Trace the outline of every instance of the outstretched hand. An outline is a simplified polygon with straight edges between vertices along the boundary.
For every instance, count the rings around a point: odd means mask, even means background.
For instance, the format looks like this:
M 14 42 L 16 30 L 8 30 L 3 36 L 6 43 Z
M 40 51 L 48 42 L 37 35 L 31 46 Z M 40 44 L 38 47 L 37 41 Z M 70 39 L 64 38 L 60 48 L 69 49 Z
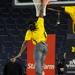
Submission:
M 9 60 L 14 63 L 15 63 L 17 58 L 15 57 L 14 57 Z
M 18 57 L 19 58 L 21 55 L 22 54 L 18 54 L 18 55 L 10 59 L 11 62 L 15 63 Z

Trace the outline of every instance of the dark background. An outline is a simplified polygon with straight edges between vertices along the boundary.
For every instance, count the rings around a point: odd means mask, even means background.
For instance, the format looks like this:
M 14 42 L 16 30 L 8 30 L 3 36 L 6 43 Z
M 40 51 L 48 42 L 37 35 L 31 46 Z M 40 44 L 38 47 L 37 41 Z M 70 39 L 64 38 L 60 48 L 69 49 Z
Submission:
M 22 43 L 24 39 L 25 34 L 27 29 L 29 20 L 33 19 L 34 20 L 36 19 L 35 14 L 35 10 L 34 6 L 26 6 L 20 7 L 20 6 L 18 7 L 13 5 L 13 1 L 11 0 L 1 0 L 0 3 L 0 75 L 3 75 L 3 72 L 5 64 L 8 62 L 11 57 L 16 55 L 19 51 L 21 47 Z M 63 54 L 65 49 L 64 43 L 65 45 L 66 35 L 68 33 L 72 33 L 72 29 L 71 25 L 72 21 L 69 15 L 64 12 L 64 8 L 63 10 L 61 7 L 57 7 L 55 6 L 51 8 L 58 9 L 60 10 L 60 14 L 59 18 L 60 17 L 59 19 L 57 13 L 58 14 L 56 11 L 48 10 L 47 8 L 47 16 L 45 18 L 45 24 L 46 30 L 48 34 L 56 34 L 57 38 L 56 49 L 56 59 L 60 59 L 63 58 Z M 19 62 L 20 59 L 18 59 L 17 63 L 18 62 L 21 63 L 24 68 L 26 65 L 26 52 L 24 52 L 21 58 L 21 62 L 20 60 Z M 57 21 L 60 20 L 60 24 L 57 24 Z

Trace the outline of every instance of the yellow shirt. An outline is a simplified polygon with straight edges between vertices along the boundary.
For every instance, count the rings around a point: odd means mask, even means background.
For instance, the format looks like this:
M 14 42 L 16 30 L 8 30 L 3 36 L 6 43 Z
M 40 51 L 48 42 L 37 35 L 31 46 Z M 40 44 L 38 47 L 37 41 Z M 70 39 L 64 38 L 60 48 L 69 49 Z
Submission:
M 65 6 L 65 12 L 69 13 L 71 17 L 75 24 L 75 6 Z
M 72 30 L 74 34 L 75 32 L 75 6 L 65 6 L 65 12 L 67 12 L 71 17 L 73 21 L 72 24 Z
M 25 38 L 25 41 L 32 40 L 34 45 L 36 45 L 36 41 L 38 43 L 42 41 L 42 42 L 45 41 L 46 41 L 47 34 L 46 33 L 44 25 L 44 18 L 39 17 L 36 23 L 36 27 L 37 29 L 35 31 L 27 30 Z

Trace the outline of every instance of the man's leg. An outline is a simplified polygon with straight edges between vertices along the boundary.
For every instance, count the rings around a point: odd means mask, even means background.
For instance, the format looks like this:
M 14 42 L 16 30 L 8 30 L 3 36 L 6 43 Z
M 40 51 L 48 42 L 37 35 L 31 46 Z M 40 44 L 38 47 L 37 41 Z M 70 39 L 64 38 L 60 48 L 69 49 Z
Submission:
M 42 54 L 41 63 L 43 67 L 42 70 L 43 68 L 42 72 L 42 75 L 45 75 L 44 68 L 44 63 L 46 56 L 48 52 L 48 48 L 46 43 L 43 43 L 41 47 L 42 49 Z
M 39 49 L 39 46 L 36 46 L 34 54 L 35 64 L 36 71 L 36 75 L 42 75 L 42 67 L 41 63 L 42 53 Z
M 35 60 L 36 71 L 36 75 L 43 75 L 44 73 L 44 62 L 48 49 L 46 45 L 41 43 L 40 42 L 37 46 L 36 44 L 35 53 L 35 58 L 34 56 Z

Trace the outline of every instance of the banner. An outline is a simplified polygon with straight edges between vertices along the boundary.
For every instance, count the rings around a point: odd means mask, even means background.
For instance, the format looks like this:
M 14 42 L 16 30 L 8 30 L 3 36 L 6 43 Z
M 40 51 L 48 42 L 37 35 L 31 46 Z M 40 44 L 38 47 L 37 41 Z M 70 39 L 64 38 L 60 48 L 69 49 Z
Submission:
M 47 36 L 49 37 L 47 39 L 48 49 L 48 53 L 46 58 L 44 67 L 45 75 L 55 75 L 55 49 L 56 39 L 56 35 L 55 34 L 51 34 Z M 30 74 L 35 75 L 36 75 L 35 72 L 35 63 L 33 58 L 35 57 L 33 57 L 34 53 L 34 47 L 31 41 L 28 43 L 27 54 L 27 70 L 26 71 L 27 75 L 32 75 Z

